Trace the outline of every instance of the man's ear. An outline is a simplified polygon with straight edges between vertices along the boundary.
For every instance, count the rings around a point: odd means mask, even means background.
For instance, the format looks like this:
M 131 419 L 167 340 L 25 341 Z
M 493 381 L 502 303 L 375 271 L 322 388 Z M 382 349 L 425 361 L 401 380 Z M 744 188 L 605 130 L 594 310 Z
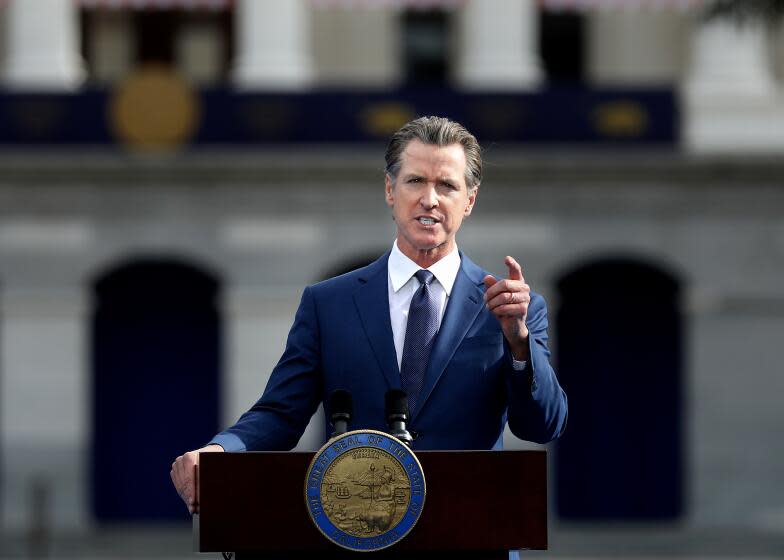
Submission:
M 390 206 L 394 206 L 394 186 L 390 177 L 389 174 L 385 174 L 385 195 L 386 203 Z
M 466 217 L 470 216 L 478 194 L 478 186 L 476 186 L 469 192 L 468 197 L 468 203 L 464 211 L 464 216 Z

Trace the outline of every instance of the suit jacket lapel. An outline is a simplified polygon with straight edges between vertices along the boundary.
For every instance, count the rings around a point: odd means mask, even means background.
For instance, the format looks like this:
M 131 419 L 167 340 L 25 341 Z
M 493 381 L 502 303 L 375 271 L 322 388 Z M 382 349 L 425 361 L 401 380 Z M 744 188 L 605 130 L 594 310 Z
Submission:
M 400 388 L 401 384 L 389 312 L 388 293 L 388 276 L 387 269 L 389 252 L 367 267 L 360 279 L 360 286 L 354 294 L 354 300 L 366 334 L 377 359 L 380 367 L 390 388 Z
M 422 389 L 416 410 L 411 412 L 413 420 L 422 409 L 435 386 L 465 335 L 484 305 L 482 288 L 483 271 L 461 252 L 461 263 L 434 346 L 432 350 Z

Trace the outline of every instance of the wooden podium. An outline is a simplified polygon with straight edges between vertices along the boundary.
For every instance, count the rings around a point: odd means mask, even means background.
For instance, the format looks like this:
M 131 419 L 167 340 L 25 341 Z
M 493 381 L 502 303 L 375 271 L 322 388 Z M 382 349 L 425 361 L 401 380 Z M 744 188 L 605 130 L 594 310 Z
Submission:
M 506 559 L 509 549 L 547 549 L 547 460 L 545 451 L 421 451 L 416 453 L 425 473 L 427 494 L 420 520 L 405 538 L 389 548 L 364 554 L 376 559 L 399 558 Z M 251 558 L 280 559 L 356 559 L 364 553 L 345 550 L 328 541 L 318 530 L 310 518 L 304 502 L 305 473 L 315 453 L 287 452 L 247 452 L 243 453 L 202 453 L 199 466 L 200 513 L 194 516 L 194 543 L 196 552 L 235 552 L 239 560 Z

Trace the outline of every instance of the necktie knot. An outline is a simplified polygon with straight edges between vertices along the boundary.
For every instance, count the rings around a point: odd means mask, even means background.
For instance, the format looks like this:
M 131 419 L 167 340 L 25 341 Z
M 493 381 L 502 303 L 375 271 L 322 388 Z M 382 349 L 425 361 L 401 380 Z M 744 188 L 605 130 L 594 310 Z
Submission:
M 430 285 L 433 281 L 435 277 L 432 272 L 424 269 L 419 269 L 415 274 L 416 277 L 420 284 Z

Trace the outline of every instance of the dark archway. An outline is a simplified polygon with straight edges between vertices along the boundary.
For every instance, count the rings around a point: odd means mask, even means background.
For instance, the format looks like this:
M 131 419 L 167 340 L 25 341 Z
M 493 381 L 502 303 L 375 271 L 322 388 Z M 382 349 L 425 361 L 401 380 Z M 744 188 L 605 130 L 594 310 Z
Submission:
M 170 464 L 178 454 L 204 445 L 219 428 L 220 319 L 216 304 L 220 283 L 213 275 L 191 265 L 174 260 L 140 259 L 113 269 L 95 282 L 95 305 L 92 323 L 92 502 L 95 518 L 101 522 L 121 522 L 187 520 L 187 511 L 174 490 L 169 477 Z
M 565 520 L 604 521 L 675 520 L 683 511 L 682 398 L 682 320 L 680 312 L 680 287 L 677 278 L 656 266 L 630 258 L 616 258 L 591 262 L 564 275 L 558 283 L 560 305 L 557 315 L 557 362 L 560 378 L 569 396 L 570 415 L 568 429 L 558 444 L 556 461 L 558 514 Z

